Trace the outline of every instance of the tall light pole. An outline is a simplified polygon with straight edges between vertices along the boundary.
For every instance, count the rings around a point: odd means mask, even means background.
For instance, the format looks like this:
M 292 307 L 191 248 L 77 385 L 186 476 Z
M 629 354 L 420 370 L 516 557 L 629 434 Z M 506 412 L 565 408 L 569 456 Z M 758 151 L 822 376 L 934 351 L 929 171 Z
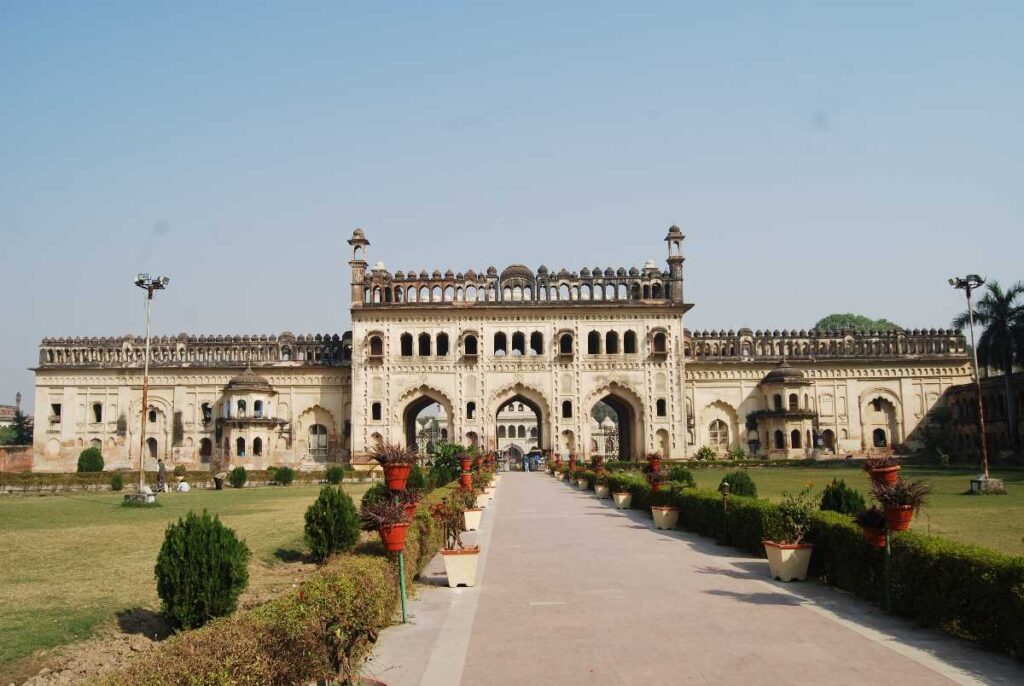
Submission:
M 140 442 L 139 471 L 138 489 L 141 496 L 145 488 L 144 463 L 146 440 L 146 429 L 148 409 L 148 381 L 150 354 L 150 346 L 151 308 L 154 292 L 166 288 L 170 278 L 162 277 L 151 278 L 149 274 L 139 274 L 134 282 L 136 286 L 146 291 L 146 330 L 143 383 L 142 388 L 141 429 Z
M 975 341 L 973 310 L 971 295 L 974 290 L 984 285 L 985 279 L 975 274 L 970 274 L 962 278 L 958 277 L 951 277 L 948 282 L 952 287 L 965 291 L 968 309 L 972 351 L 972 360 L 976 387 L 979 421 L 979 428 L 981 435 L 982 454 L 984 479 L 989 481 L 989 467 L 987 439 L 985 425 L 983 397 L 978 364 L 977 349 Z

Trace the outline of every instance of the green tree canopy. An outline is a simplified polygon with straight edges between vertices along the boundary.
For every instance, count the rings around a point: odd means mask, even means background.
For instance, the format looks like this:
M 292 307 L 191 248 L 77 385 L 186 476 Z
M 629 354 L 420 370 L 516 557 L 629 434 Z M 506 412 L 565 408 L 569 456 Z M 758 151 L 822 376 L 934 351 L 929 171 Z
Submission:
M 817 322 L 814 328 L 822 330 L 835 330 L 848 329 L 858 331 L 888 331 L 900 327 L 895 323 L 883 318 L 879 319 L 873 319 L 866 316 L 852 313 L 839 314 L 833 313 L 824 317 Z

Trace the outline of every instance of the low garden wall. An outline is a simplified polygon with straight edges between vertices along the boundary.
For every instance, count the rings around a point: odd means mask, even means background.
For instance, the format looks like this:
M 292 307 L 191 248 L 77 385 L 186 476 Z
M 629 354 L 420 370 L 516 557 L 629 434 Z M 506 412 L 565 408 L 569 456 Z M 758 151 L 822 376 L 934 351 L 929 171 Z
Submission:
M 894 534 L 891 547 L 891 612 L 973 641 L 1016 658 L 1024 658 L 1024 558 L 913 532 Z M 716 539 L 755 555 L 764 557 L 763 539 L 778 539 L 781 522 L 779 508 L 769 501 L 730 495 L 726 513 L 720 493 L 669 482 L 663 485 L 671 504 L 679 508 L 678 527 Z M 853 593 L 875 603 L 883 603 L 885 595 L 884 550 L 865 545 L 861 529 L 846 516 L 832 512 L 816 512 L 807 540 L 814 544 L 810 573 L 821 581 Z M 611 473 L 607 476 L 612 492 L 631 492 L 633 509 L 650 510 L 651 486 L 637 473 Z M 596 473 L 586 470 L 583 474 L 593 488 Z
M 0 494 L 33 494 L 40 495 L 73 492 L 96 492 L 111 491 L 111 478 L 115 471 L 88 473 L 35 473 L 25 471 L 18 473 L 0 473 Z M 213 474 L 208 471 L 187 472 L 184 478 L 193 489 L 214 489 Z M 327 482 L 325 471 L 295 471 L 293 484 L 319 484 Z M 273 478 L 267 470 L 248 470 L 245 487 L 265 486 L 271 485 Z M 345 482 L 354 483 L 368 481 L 379 478 L 380 474 L 366 472 L 346 471 Z M 123 477 L 124 489 L 130 492 L 137 482 L 138 472 L 120 471 Z M 146 472 L 146 482 L 152 487 L 156 486 L 157 472 Z M 173 487 L 177 480 L 168 469 L 167 482 Z

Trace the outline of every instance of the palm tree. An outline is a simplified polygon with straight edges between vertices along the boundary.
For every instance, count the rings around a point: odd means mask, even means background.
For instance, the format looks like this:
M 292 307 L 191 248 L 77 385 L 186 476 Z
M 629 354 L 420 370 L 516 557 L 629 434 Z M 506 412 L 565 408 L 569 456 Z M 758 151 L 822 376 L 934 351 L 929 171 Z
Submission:
M 976 304 L 974 310 L 974 321 L 985 328 L 977 343 L 978 365 L 1002 370 L 1006 397 L 1007 419 L 1011 444 L 1018 454 L 1021 448 L 1017 415 L 1016 397 L 1012 391 L 1012 372 L 1015 364 L 1024 364 L 1024 302 L 1019 302 L 1024 294 L 1024 282 L 1017 282 L 1005 291 L 995 280 L 987 284 L 986 291 Z M 969 324 L 969 312 L 963 312 L 952 321 L 953 327 L 960 330 Z

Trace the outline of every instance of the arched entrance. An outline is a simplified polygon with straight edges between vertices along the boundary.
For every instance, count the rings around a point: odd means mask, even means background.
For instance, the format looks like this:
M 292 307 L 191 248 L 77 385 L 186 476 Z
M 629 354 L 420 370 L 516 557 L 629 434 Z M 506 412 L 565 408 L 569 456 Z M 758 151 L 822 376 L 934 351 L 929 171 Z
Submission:
M 413 449 L 422 454 L 430 454 L 442 443 L 448 442 L 454 434 L 452 420 L 452 405 L 443 394 L 430 388 L 421 387 L 416 394 L 405 406 L 401 413 L 404 439 L 406 447 Z
M 606 459 L 612 457 L 622 460 L 639 459 L 645 454 L 642 418 L 642 403 L 630 390 L 617 384 L 611 384 L 591 396 L 590 401 L 590 417 L 595 420 L 597 414 L 614 415 L 617 440 L 617 446 L 613 455 L 605 455 Z M 602 404 L 606 409 L 598 409 Z
M 835 451 L 835 433 L 830 429 L 825 429 L 821 435 L 823 446 L 825 450 L 831 451 Z
M 887 391 L 879 389 L 862 396 L 861 408 L 862 430 L 862 440 L 866 449 L 877 450 L 889 450 L 902 441 L 899 404 L 895 396 Z
M 526 446 L 535 446 L 546 454 L 550 454 L 552 439 L 550 428 L 549 404 L 544 395 L 534 388 L 518 383 L 497 391 L 490 399 L 488 406 L 493 413 L 489 418 L 492 422 L 487 428 L 485 435 L 488 448 L 500 451 L 508 450 L 513 443 L 522 451 L 526 450 Z

